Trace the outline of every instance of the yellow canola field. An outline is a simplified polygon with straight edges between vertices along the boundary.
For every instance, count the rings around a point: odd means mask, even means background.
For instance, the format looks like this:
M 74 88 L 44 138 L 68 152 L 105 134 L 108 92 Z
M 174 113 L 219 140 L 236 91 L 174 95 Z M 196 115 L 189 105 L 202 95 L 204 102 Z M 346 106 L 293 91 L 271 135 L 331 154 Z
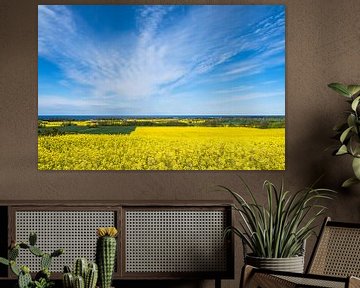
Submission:
M 82 134 L 50 136 L 38 136 L 38 169 L 43 170 L 281 170 L 285 169 L 285 129 L 264 129 L 237 127 L 137 127 L 135 131 L 128 135 L 88 135 Z

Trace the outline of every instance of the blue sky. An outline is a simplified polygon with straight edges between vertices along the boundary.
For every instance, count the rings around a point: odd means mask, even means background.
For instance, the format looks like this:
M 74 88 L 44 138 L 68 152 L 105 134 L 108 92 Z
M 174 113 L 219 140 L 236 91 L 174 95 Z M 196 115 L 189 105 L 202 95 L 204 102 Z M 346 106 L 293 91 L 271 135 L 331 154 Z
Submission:
M 38 115 L 285 115 L 285 7 L 281 5 L 228 5 L 224 6 L 208 5 L 187 5 L 183 6 L 155 5 L 38 5 Z

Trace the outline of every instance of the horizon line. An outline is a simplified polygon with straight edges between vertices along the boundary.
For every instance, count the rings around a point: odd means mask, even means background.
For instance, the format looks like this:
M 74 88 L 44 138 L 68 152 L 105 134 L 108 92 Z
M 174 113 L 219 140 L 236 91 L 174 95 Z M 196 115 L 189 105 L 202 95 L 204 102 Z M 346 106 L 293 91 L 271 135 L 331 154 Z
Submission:
M 124 114 L 38 114 L 38 117 L 60 116 L 94 116 L 98 117 L 100 116 L 104 116 L 111 117 L 109 116 L 126 117 L 131 117 L 150 116 L 173 116 L 171 117 L 178 116 L 242 116 L 240 117 L 249 116 L 287 116 L 284 114 L 140 114 L 136 115 Z

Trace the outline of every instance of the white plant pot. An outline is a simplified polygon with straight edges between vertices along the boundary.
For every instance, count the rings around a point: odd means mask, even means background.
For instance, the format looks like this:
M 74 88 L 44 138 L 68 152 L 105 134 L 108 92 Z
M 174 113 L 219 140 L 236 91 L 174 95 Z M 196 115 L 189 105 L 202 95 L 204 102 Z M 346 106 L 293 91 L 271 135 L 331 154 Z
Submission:
M 286 258 L 271 258 L 255 257 L 250 255 L 246 255 L 245 259 L 245 263 L 252 266 L 259 268 L 272 270 L 277 271 L 295 272 L 299 273 L 303 273 L 304 271 L 304 256 L 298 256 Z

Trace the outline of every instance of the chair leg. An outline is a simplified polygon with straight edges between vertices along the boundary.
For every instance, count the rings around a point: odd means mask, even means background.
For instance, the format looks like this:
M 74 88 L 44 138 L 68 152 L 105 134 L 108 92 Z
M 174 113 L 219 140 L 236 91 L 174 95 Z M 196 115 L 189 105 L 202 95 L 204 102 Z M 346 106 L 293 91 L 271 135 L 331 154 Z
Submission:
M 221 288 L 221 279 L 220 278 L 216 278 L 215 281 L 215 288 Z

